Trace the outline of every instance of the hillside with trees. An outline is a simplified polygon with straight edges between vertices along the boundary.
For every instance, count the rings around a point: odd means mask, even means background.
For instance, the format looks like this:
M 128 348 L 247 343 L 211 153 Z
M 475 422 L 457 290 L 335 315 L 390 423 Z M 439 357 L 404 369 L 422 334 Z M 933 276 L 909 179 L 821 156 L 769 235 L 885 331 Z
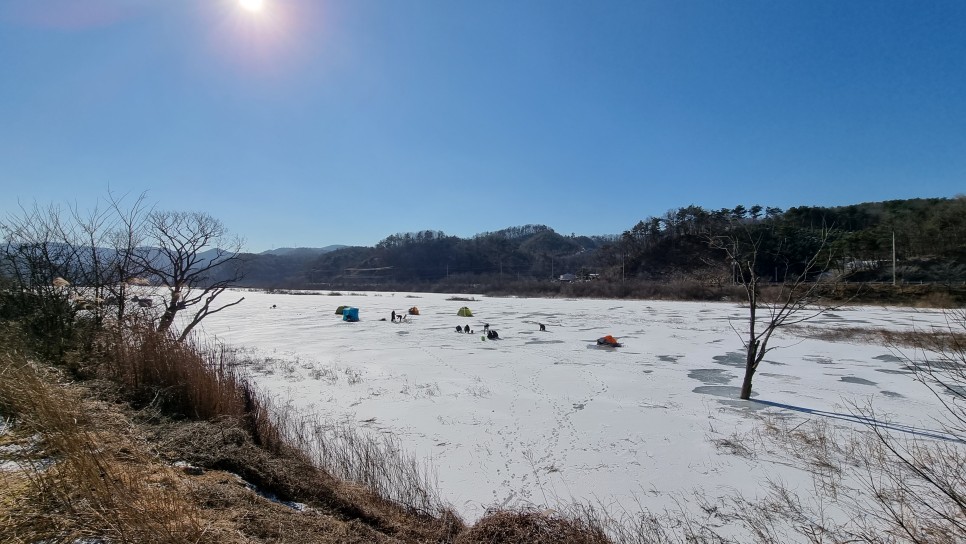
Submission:
M 324 288 L 395 290 L 479 290 L 533 294 L 564 292 L 558 278 L 571 273 L 576 280 L 610 285 L 592 291 L 607 296 L 632 296 L 640 284 L 689 284 L 693 286 L 719 286 L 733 282 L 727 260 L 709 244 L 709 238 L 737 225 L 767 234 L 774 249 L 780 246 L 782 257 L 765 250 L 757 266 L 762 279 L 778 281 L 790 267 L 811 255 L 816 237 L 829 237 L 831 257 L 829 272 L 852 281 L 893 283 L 926 283 L 952 287 L 966 283 L 966 197 L 910 199 L 832 207 L 797 206 L 787 210 L 758 204 L 713 210 L 691 205 L 643 219 L 619 235 L 563 235 L 544 225 L 524 225 L 462 238 L 431 230 L 390 235 L 372 247 L 347 247 L 319 254 L 279 255 L 241 255 L 245 275 L 241 285 L 269 288 Z M 703 289 L 697 297 L 718 296 Z M 893 270 L 893 246 L 897 264 Z

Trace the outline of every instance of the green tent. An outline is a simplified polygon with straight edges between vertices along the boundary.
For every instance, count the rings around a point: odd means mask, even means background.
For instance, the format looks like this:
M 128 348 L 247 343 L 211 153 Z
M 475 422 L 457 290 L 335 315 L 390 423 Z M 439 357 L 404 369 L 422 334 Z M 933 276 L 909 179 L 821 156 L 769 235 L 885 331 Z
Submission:
M 345 309 L 351 307 L 347 305 L 341 305 L 336 309 L 335 314 L 338 315 L 343 315 L 344 308 Z
M 460 308 L 457 314 L 458 316 L 463 317 L 471 317 L 473 316 L 472 311 L 467 307 L 465 306 Z

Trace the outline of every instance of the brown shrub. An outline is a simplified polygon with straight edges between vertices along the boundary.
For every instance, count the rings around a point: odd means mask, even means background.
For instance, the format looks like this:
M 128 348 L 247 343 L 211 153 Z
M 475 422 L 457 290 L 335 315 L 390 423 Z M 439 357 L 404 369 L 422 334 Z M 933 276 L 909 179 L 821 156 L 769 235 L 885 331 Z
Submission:
M 236 374 L 234 369 L 239 365 L 234 351 L 225 346 L 200 345 L 190 340 L 178 342 L 171 335 L 140 327 L 109 337 L 105 369 L 109 378 L 119 383 L 136 406 L 154 405 L 168 415 L 205 420 L 228 418 L 241 422 L 259 446 L 276 452 L 284 447 L 284 440 L 271 420 L 265 405 L 248 382 Z
M 485 516 L 472 527 L 457 537 L 454 544 L 557 544 L 561 543 L 578 544 L 610 544 L 610 540 L 598 529 L 592 527 L 581 521 L 551 512 L 529 511 L 496 511 Z
M 839 326 L 828 328 L 798 325 L 787 327 L 788 331 L 803 337 L 818 339 L 831 342 L 875 343 L 896 349 L 907 348 L 930 349 L 936 351 L 955 349 L 959 346 L 966 345 L 966 333 L 946 332 L 938 330 L 914 330 L 900 331 L 877 328 L 847 327 Z

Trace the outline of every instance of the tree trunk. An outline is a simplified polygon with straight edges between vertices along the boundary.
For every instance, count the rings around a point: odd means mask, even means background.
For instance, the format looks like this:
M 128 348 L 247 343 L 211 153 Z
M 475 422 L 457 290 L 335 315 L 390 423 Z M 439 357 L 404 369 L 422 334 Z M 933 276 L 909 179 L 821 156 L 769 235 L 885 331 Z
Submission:
M 756 370 L 756 364 L 758 344 L 756 341 L 748 345 L 747 353 L 745 373 L 739 398 L 742 400 L 749 400 L 752 392 L 752 380 Z
M 173 303 L 168 306 L 163 314 L 160 319 L 157 331 L 160 332 L 165 332 L 169 329 L 172 324 L 174 320 L 175 315 L 178 310 L 177 305 Z

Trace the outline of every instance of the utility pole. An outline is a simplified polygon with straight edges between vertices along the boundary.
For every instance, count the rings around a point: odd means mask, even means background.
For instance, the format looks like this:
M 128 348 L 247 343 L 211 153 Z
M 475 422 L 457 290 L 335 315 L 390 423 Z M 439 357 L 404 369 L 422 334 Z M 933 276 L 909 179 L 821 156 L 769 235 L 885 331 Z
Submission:
M 896 251 L 895 236 L 895 232 L 893 228 L 892 233 L 892 262 L 893 286 L 897 286 L 896 273 Z

